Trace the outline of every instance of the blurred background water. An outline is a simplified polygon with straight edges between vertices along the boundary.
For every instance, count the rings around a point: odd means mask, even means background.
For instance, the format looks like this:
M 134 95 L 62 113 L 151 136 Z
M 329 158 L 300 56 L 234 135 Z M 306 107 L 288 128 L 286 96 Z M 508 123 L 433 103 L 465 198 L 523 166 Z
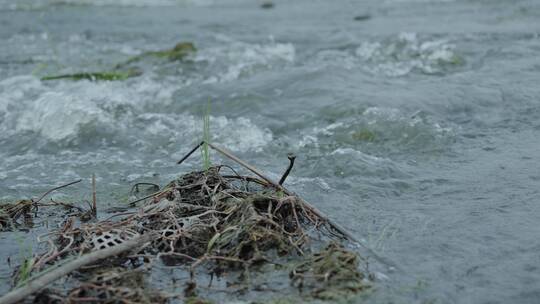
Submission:
M 179 168 L 174 163 L 201 139 L 203 113 L 210 99 L 212 141 L 231 150 L 277 179 L 287 165 L 286 153 L 294 152 L 299 158 L 287 185 L 344 225 L 376 253 L 398 264 L 403 271 L 382 275 L 366 301 L 377 303 L 540 303 L 540 59 L 540 2 L 531 0 L 483 0 L 275 1 L 272 9 L 261 9 L 262 2 L 243 0 L 93 0 L 0 0 L 0 201 L 35 197 L 55 185 L 81 178 L 84 182 L 53 195 L 59 199 L 90 197 L 89 176 L 96 172 L 101 205 L 116 206 L 135 181 L 165 183 L 182 173 L 202 166 L 198 155 Z M 155 61 L 139 63 L 145 74 L 125 81 L 103 82 L 61 80 L 41 82 L 41 75 L 107 70 L 129 57 L 148 51 L 171 48 L 179 41 L 192 41 L 199 50 L 183 62 Z M 2 259 L 16 255 L 20 248 L 12 234 L 0 234 Z M 7 291 L 12 267 L 1 266 L 1 292 Z

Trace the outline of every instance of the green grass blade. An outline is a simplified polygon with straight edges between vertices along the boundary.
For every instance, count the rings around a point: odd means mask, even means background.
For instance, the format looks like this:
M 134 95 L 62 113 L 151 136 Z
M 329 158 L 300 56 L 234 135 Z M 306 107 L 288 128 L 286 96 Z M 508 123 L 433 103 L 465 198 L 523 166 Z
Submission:
M 203 142 L 202 150 L 203 168 L 206 172 L 211 166 L 210 157 L 210 152 L 209 148 L 208 143 L 210 143 L 210 111 L 211 107 L 210 102 L 209 100 L 207 104 L 206 112 L 203 118 Z

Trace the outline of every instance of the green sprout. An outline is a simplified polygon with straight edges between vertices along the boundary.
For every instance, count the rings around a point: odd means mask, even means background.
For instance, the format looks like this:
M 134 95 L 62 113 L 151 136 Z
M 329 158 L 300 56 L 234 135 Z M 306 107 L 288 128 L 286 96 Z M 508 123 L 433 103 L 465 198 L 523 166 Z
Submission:
M 203 140 L 202 151 L 201 149 L 203 164 L 203 168 L 205 171 L 209 169 L 211 165 L 210 160 L 210 152 L 208 144 L 210 141 L 210 107 L 211 109 L 210 101 L 208 101 L 207 105 L 206 112 L 203 118 Z
M 22 237 L 17 236 L 17 240 L 19 244 L 19 258 L 22 264 L 19 266 L 18 273 L 15 284 L 16 286 L 20 286 L 26 283 L 30 277 L 34 263 L 32 246 L 28 245 L 25 249 L 25 243 Z

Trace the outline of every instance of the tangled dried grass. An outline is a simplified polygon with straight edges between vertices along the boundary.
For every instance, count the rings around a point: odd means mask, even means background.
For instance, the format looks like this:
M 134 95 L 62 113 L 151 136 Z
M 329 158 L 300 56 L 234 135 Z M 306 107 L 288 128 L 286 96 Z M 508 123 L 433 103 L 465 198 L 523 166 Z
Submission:
M 5 231 L 11 229 L 16 226 L 26 225 L 31 227 L 32 223 L 31 212 L 32 211 L 33 203 L 31 200 L 22 200 L 16 203 L 7 203 L 0 205 L 0 231 Z
M 294 285 L 302 289 L 306 287 L 310 289 L 313 296 L 321 299 L 334 300 L 345 297 L 349 294 L 358 292 L 370 287 L 366 282 L 366 277 L 364 273 L 358 271 L 359 265 L 359 257 L 355 254 L 336 243 L 332 241 L 327 247 L 320 251 L 311 255 L 294 267 L 290 273 L 290 277 Z
M 185 293 L 186 298 L 194 294 L 197 269 L 204 265 L 202 271 L 213 275 L 225 272 L 241 272 L 243 280 L 249 280 L 249 272 L 260 265 L 271 263 L 279 263 L 280 259 L 295 257 L 301 261 L 291 272 L 292 283 L 299 288 L 310 288 L 314 290 L 313 296 L 323 298 L 321 289 L 338 287 L 339 292 L 357 292 L 365 288 L 364 276 L 359 270 L 357 255 L 333 243 L 320 253 L 313 255 L 313 243 L 323 240 L 339 240 L 325 219 L 318 215 L 295 195 L 289 195 L 266 181 L 256 177 L 239 175 L 232 168 L 225 166 L 216 166 L 204 171 L 189 173 L 170 183 L 161 190 L 149 197 L 135 210 L 114 215 L 107 220 L 90 223 L 82 223 L 71 217 L 57 230 L 43 236 L 39 240 L 48 244 L 48 250 L 36 258 L 32 270 L 36 273 L 68 259 L 93 251 L 110 248 L 143 235 L 153 234 L 152 240 L 141 245 L 135 250 L 103 260 L 98 264 L 79 271 L 73 276 L 77 281 L 74 288 L 61 296 L 50 293 L 50 298 L 59 303 L 77 303 L 88 300 L 103 303 L 130 303 L 163 302 L 170 297 L 146 287 L 142 278 L 131 274 L 144 273 L 136 269 L 158 258 L 167 265 L 185 267 L 191 274 L 191 281 Z M 319 285 L 307 282 L 318 281 Z
M 82 253 L 111 247 L 141 234 L 155 232 L 158 237 L 145 248 L 146 252 L 167 257 L 170 264 L 176 256 L 177 264 L 184 264 L 185 260 L 190 261 L 193 267 L 207 261 L 214 261 L 235 268 L 248 266 L 259 261 L 270 260 L 269 251 L 274 251 L 278 255 L 293 254 L 304 255 L 303 248 L 308 239 L 308 231 L 313 231 L 324 222 L 300 203 L 295 196 L 289 196 L 277 191 L 263 181 L 253 177 L 219 174 L 224 166 L 217 166 L 204 171 L 187 174 L 169 184 L 156 194 L 138 210 L 116 221 L 108 220 L 95 223 L 90 223 L 76 227 L 73 218 L 65 222 L 62 228 L 48 236 L 50 251 L 41 257 L 37 265 L 41 265 L 61 257 L 65 253 Z

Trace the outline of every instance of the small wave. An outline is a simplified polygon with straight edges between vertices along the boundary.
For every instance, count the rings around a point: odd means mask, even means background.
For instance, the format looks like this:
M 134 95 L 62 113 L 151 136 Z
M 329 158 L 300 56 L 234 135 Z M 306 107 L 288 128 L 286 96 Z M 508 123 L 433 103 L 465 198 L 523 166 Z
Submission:
M 347 50 L 339 50 L 331 49 L 329 50 L 322 50 L 317 53 L 316 58 L 318 64 L 322 63 L 326 66 L 338 66 L 348 70 L 354 69 L 359 66 L 358 58 L 349 51 Z
M 73 5 L 82 5 L 105 6 L 130 6 L 135 7 L 158 6 L 172 6 L 186 1 L 172 0 L 53 0 L 49 2 L 54 5 L 64 4 Z
M 19 76 L 0 81 L 0 113 L 4 112 L 6 118 L 0 125 L 0 129 L 5 130 L 6 134 L 17 135 L 27 132 L 38 134 L 50 142 L 63 143 L 73 143 L 84 128 L 92 128 L 111 133 L 117 131 L 122 124 L 122 116 L 115 112 L 121 108 L 126 108 L 138 99 L 128 90 L 123 89 L 122 84 L 109 82 L 93 83 L 88 81 L 76 82 L 61 82 L 55 85 L 49 86 L 42 83 L 34 76 Z
M 209 64 L 212 68 L 208 73 L 210 75 L 203 81 L 206 83 L 225 82 L 232 81 L 253 73 L 261 69 L 270 69 L 274 67 L 294 62 L 295 58 L 295 47 L 290 43 L 281 43 L 271 42 L 267 44 L 252 44 L 233 40 L 227 37 L 218 37 L 218 46 L 206 48 L 199 51 L 195 58 L 196 62 Z
M 212 5 L 219 2 L 216 0 L 50 0 L 54 4 L 86 5 L 101 6 L 116 6 L 139 7 L 169 6 L 183 5 L 187 5 L 204 6 Z
M 325 191 L 329 191 L 333 188 L 328 184 L 327 179 L 320 177 L 302 177 L 290 176 L 287 180 L 287 184 L 296 188 L 304 188 L 308 185 L 313 185 L 317 187 L 319 189 Z
M 457 1 L 455 0 L 385 0 L 386 3 L 451 3 Z
M 134 82 L 61 82 L 51 85 L 41 83 L 35 76 L 19 76 L 6 79 L 0 82 L 0 132 L 0 140 L 8 140 L 14 137 L 37 136 L 47 144 L 67 146 L 105 143 L 120 146 L 130 145 L 148 149 L 155 147 L 175 149 L 179 143 L 186 142 L 192 143 L 193 139 L 201 137 L 202 119 L 189 113 L 162 113 L 155 110 L 166 111 L 172 100 L 173 85 L 154 81 L 150 78 L 142 78 Z M 211 121 L 211 132 L 217 141 L 235 151 L 259 151 L 273 139 L 271 131 L 265 128 L 260 128 L 249 119 L 242 117 L 232 119 L 222 116 L 212 116 Z
M 360 151 L 352 149 L 353 148 L 338 148 L 330 153 L 330 155 L 353 155 L 360 159 L 364 162 L 375 166 L 379 163 L 386 161 L 390 161 L 389 160 L 382 158 L 366 154 Z
M 332 172 L 334 176 L 347 177 L 354 177 L 358 176 L 367 177 L 373 177 L 379 179 L 401 179 L 409 177 L 408 173 L 396 162 L 388 158 L 380 157 L 363 152 L 359 150 L 348 147 L 346 148 L 338 148 L 332 151 L 326 156 L 325 161 L 326 166 L 328 166 L 327 172 Z
M 403 76 L 415 71 L 419 71 L 426 74 L 437 74 L 445 72 L 448 68 L 463 65 L 463 58 L 455 51 L 455 45 L 444 39 L 439 39 L 419 38 L 416 33 L 401 33 L 397 37 L 388 39 L 381 41 L 370 41 L 362 43 L 356 50 L 356 56 L 369 65 L 366 66 L 371 72 L 384 74 L 390 76 Z
M 425 152 L 445 151 L 455 136 L 453 128 L 447 124 L 436 120 L 428 114 L 421 111 L 408 115 L 400 110 L 392 108 L 370 107 L 357 114 L 350 110 L 351 114 L 340 118 L 339 121 L 323 126 L 316 126 L 297 141 L 298 148 L 315 148 L 326 152 L 339 153 L 344 152 L 340 150 L 333 151 L 338 147 L 345 149 L 362 149 L 376 155 L 390 155 L 398 152 L 409 151 L 414 153 Z
M 50 6 L 67 5 L 96 6 L 111 6 L 134 7 L 152 7 L 186 5 L 205 6 L 213 5 L 218 1 L 214 0 L 19 0 L 15 1 L 9 0 L 0 0 L 0 10 L 38 10 L 45 9 Z
M 113 117 L 102 109 L 92 105 L 92 102 L 79 97 L 55 92 L 47 92 L 30 105 L 28 109 L 17 119 L 16 131 L 30 131 L 38 133 L 51 141 L 55 142 L 72 140 L 80 133 L 80 129 L 85 126 L 94 128 L 99 125 L 112 125 L 114 121 Z
M 180 114 L 166 114 L 155 113 L 139 115 L 137 119 L 137 128 L 143 131 L 142 137 L 150 138 L 154 139 L 153 143 L 158 142 L 163 145 L 170 145 L 172 148 L 186 142 L 191 143 L 193 139 L 202 137 L 201 131 L 203 128 L 201 118 L 192 115 Z M 243 117 L 232 119 L 222 116 L 210 116 L 210 128 L 211 140 L 227 147 L 234 151 L 244 152 L 245 151 L 260 151 L 273 139 L 273 135 L 269 129 L 258 127 L 249 119 Z

